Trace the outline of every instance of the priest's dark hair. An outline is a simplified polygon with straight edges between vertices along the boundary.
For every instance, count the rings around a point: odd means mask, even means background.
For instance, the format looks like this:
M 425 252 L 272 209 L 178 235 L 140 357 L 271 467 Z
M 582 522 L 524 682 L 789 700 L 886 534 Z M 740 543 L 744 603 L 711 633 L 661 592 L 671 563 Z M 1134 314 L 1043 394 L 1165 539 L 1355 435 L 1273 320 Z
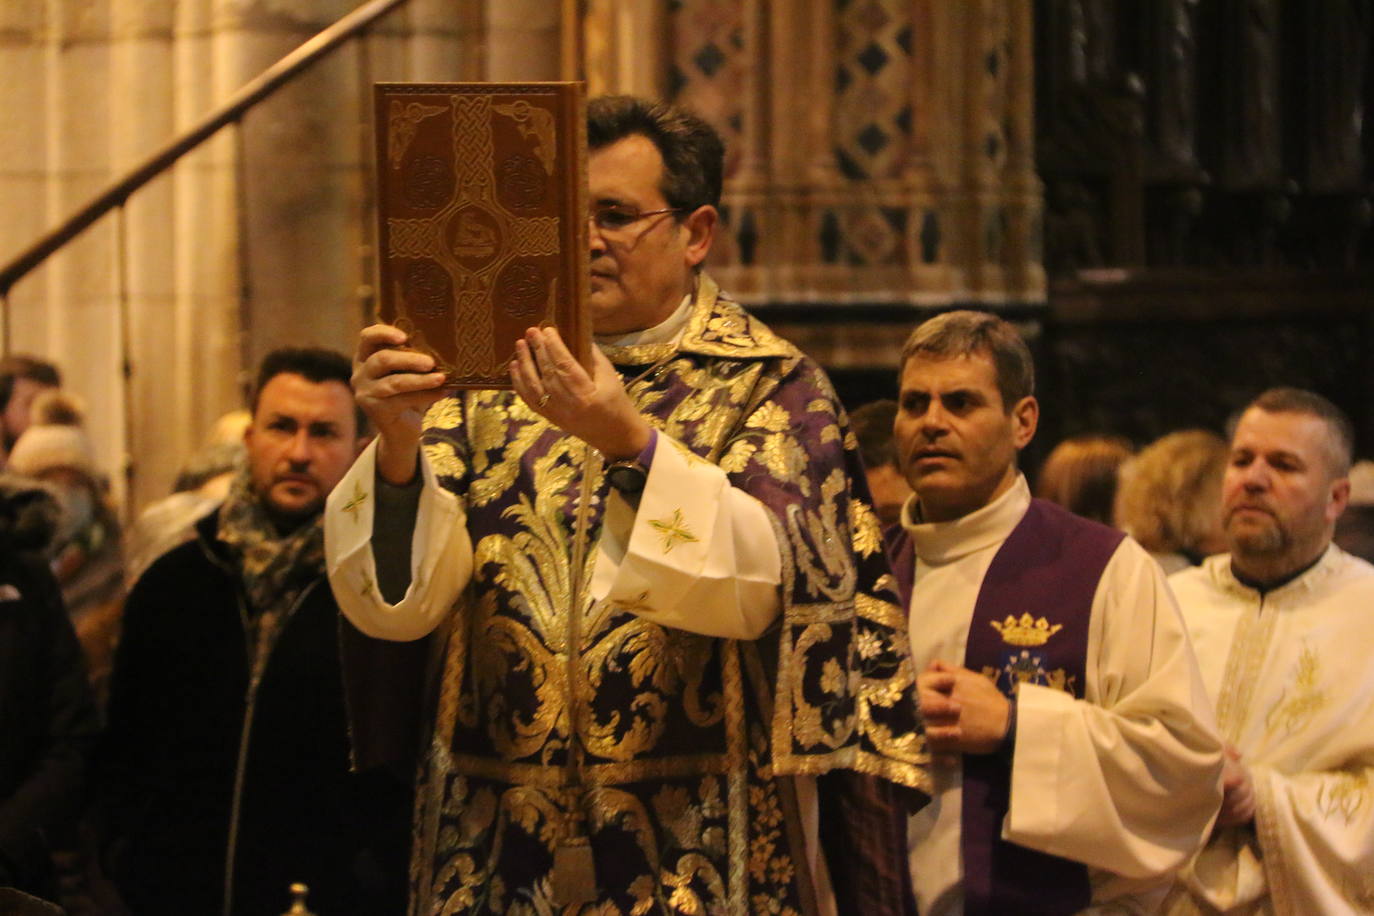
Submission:
M 701 118 L 682 107 L 632 96 L 617 95 L 592 98 L 588 104 L 588 144 L 590 149 L 599 150 L 632 135 L 642 135 L 654 143 L 664 161 L 664 177 L 660 190 L 669 206 L 681 211 L 677 216 L 681 219 L 703 206 L 719 207 L 724 169 L 724 144 L 717 131 Z
M 261 362 L 252 391 L 249 408 L 255 417 L 262 390 L 271 379 L 282 374 L 297 374 L 316 385 L 331 381 L 338 381 L 351 391 L 352 365 L 348 357 L 336 351 L 317 347 L 283 347 L 269 352 Z M 361 409 L 355 405 L 357 435 L 364 435 L 366 431 L 366 416 Z
M 929 319 L 917 326 L 904 345 L 899 373 L 904 370 L 907 360 L 918 354 L 944 359 L 961 357 L 979 353 L 989 356 L 995 368 L 996 380 L 1004 411 L 1009 412 L 1021 399 L 1033 395 L 1035 390 L 1034 367 L 1030 351 L 1021 335 L 1014 326 L 994 314 L 972 310 L 957 310 L 944 313 Z

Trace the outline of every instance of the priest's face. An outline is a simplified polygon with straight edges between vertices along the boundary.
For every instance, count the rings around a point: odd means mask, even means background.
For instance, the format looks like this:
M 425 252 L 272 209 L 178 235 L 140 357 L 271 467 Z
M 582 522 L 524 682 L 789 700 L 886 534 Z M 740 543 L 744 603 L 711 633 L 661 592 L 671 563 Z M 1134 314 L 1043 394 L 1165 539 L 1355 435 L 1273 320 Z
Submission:
M 260 392 L 251 425 L 245 430 L 245 443 L 254 492 L 261 499 L 278 527 L 286 531 L 311 519 L 321 511 L 326 497 L 348 470 L 359 451 L 354 400 L 349 387 L 334 379 L 317 383 L 293 372 L 284 372 L 270 378 Z
M 1026 397 L 1009 407 L 1003 404 L 992 359 L 985 351 L 947 358 L 919 353 L 908 358 L 902 370 L 898 412 L 893 429 L 903 472 L 918 498 L 923 521 L 948 521 L 978 510 L 1006 492 L 1016 480 L 1016 455 L 1033 438 L 1039 411 L 1034 397 Z
M 668 318 L 693 286 L 696 266 L 707 256 L 713 235 L 717 211 L 707 205 L 689 213 L 669 212 L 670 206 L 661 191 L 664 174 L 664 161 L 653 141 L 636 133 L 590 153 L 588 161 L 590 199 L 593 213 L 589 223 L 590 270 L 590 311 L 594 333 L 601 335 L 623 334 L 651 327 Z
M 1334 523 L 1348 501 L 1349 483 L 1336 463 L 1330 429 L 1322 417 L 1294 411 L 1269 412 L 1253 406 L 1242 415 L 1234 434 L 1222 488 L 1223 517 L 1228 544 L 1243 573 L 1251 571 L 1247 566 L 1261 566 L 1275 573 L 1295 571 L 1315 558 L 1331 539 Z

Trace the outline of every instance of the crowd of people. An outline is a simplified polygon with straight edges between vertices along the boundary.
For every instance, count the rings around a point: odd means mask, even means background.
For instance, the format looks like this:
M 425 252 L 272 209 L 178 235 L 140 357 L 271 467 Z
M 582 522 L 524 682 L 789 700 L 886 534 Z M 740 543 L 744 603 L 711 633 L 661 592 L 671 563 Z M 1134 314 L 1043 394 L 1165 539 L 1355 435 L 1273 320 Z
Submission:
M 1032 356 L 1015 328 L 990 312 L 945 312 L 913 328 L 889 400 L 847 411 L 820 367 L 730 299 L 701 267 L 716 235 L 724 148 L 714 130 L 683 109 L 623 96 L 588 105 L 591 360 L 579 364 L 555 328 L 531 328 L 516 345 L 508 390 L 455 392 L 399 327 L 365 328 L 353 358 L 313 347 L 276 349 L 261 362 L 247 409 L 222 420 L 169 495 L 122 532 L 78 402 L 48 361 L 10 356 L 0 367 L 0 912 L 277 916 L 300 881 L 319 916 L 440 913 L 777 914 L 1374 913 L 1374 702 L 1366 685 L 1374 566 L 1355 555 L 1369 540 L 1358 505 L 1374 506 L 1373 466 L 1356 465 L 1351 421 L 1318 393 L 1277 387 L 1240 406 L 1227 431 L 1179 430 L 1141 449 L 1115 436 L 1082 436 L 1060 443 L 1029 483 L 1018 461 L 1040 422 Z

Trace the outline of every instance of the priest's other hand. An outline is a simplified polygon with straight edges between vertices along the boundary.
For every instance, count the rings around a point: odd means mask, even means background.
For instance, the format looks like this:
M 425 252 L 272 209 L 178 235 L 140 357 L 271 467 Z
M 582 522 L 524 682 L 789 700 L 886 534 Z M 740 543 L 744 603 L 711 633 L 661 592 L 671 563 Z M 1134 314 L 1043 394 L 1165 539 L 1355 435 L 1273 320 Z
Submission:
M 1241 826 L 1253 821 L 1256 808 L 1254 788 L 1249 769 L 1243 764 L 1241 753 L 1233 746 L 1228 744 L 1225 749 L 1225 753 L 1222 777 L 1224 796 L 1216 824 L 1219 827 Z
M 383 479 L 395 485 L 407 484 L 416 472 L 419 445 L 424 415 L 430 406 L 445 395 L 443 372 L 436 372 L 434 358 L 417 351 L 404 349 L 409 340 L 405 332 L 394 326 L 378 324 L 363 329 L 354 358 L 352 384 L 356 400 L 378 433 L 377 469 Z
M 928 747 L 938 753 L 989 754 L 999 750 L 1009 727 L 1010 703 L 990 679 L 976 672 L 935 659 L 917 678 L 918 700 L 926 728 Z
M 591 374 L 574 358 L 555 328 L 530 328 L 516 346 L 516 354 L 510 365 L 510 375 L 515 389 L 529 407 L 568 433 L 581 439 L 599 451 L 610 461 L 629 459 L 639 454 L 649 444 L 652 429 L 631 400 L 618 373 L 605 355 L 594 347 L 592 353 L 593 364 Z

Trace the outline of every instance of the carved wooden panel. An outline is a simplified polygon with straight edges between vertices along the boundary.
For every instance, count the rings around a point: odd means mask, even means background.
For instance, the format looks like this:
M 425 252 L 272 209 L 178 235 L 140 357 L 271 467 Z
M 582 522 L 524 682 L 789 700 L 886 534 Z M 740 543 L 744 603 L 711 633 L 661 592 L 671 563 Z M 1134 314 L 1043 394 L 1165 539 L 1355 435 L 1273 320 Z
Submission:
M 729 148 L 722 230 L 708 266 L 727 289 L 751 303 L 908 304 L 937 305 L 979 300 L 990 304 L 1044 300 L 1039 252 L 1040 186 L 1035 176 L 1031 123 L 1030 0 L 981 0 L 960 4 L 930 0 L 665 0 L 662 49 L 646 49 L 658 56 L 665 96 L 696 109 L 720 130 Z M 594 0 L 583 22 L 588 52 L 616 47 L 642 14 Z M 588 59 L 586 70 L 602 79 L 616 72 L 603 61 Z M 594 88 L 616 91 L 631 87 L 611 84 Z

